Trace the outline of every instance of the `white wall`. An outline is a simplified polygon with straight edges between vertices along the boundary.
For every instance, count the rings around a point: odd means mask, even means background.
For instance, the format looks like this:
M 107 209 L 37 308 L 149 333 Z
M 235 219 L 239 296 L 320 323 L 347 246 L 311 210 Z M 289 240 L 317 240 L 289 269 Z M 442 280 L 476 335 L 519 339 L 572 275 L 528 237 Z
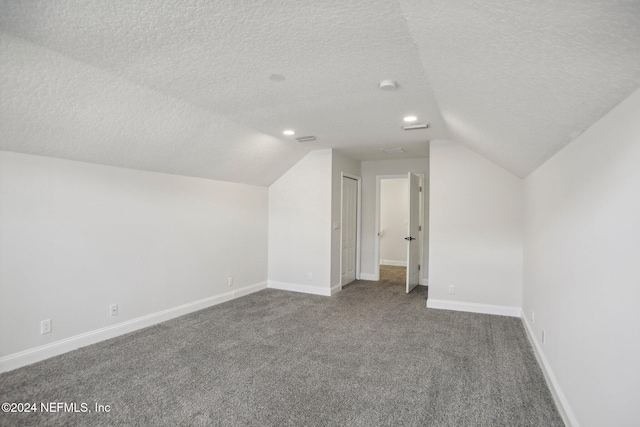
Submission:
M 362 239 L 361 278 L 368 280 L 378 280 L 376 274 L 379 264 L 379 259 L 375 253 L 375 242 L 378 238 L 376 226 L 376 176 L 383 175 L 405 174 L 411 172 L 418 174 L 424 174 L 426 182 L 423 187 L 424 201 L 423 233 L 424 237 L 423 248 L 423 258 L 421 262 L 423 269 L 423 277 L 428 279 L 428 271 L 427 267 L 429 254 L 429 232 L 428 228 L 429 220 L 428 192 L 429 182 L 429 158 L 424 158 L 413 159 L 369 161 L 362 162 Z
M 267 280 L 267 188 L 148 172 L 0 151 L 0 356 L 6 356 L 175 307 L 263 282 Z M 53 332 L 46 335 L 40 335 L 40 320 L 52 318 Z M 119 306 L 119 316 L 110 318 L 107 307 L 116 302 Z M 233 276 L 233 287 L 227 287 L 227 276 Z
M 640 91 L 637 91 L 537 170 L 525 179 L 525 206 L 526 220 L 524 280 L 524 317 L 561 398 L 565 400 L 569 419 L 582 426 L 640 426 L 640 368 L 638 362 L 640 351 L 640 130 Z M 545 343 L 540 343 L 543 328 L 546 334 Z M 535 310 L 535 324 L 532 314 Z
M 331 281 L 334 291 L 340 287 L 341 283 L 341 251 L 341 226 L 342 192 L 342 172 L 354 176 L 361 176 L 361 166 L 360 162 L 348 156 L 334 150 L 332 150 L 332 172 L 331 177 L 332 183 L 331 191 L 332 193 L 331 222 L 339 225 L 339 229 L 333 229 L 331 235 Z
M 269 237 L 268 275 L 270 287 L 329 295 L 331 287 L 331 251 L 332 191 L 332 149 L 312 151 L 308 154 L 269 187 L 269 219 L 268 223 Z M 313 276 L 309 280 L 309 272 Z
M 522 229 L 523 223 L 522 200 L 522 180 L 514 175 L 459 144 L 447 141 L 432 141 L 430 152 L 430 230 L 429 307 L 461 309 L 519 316 L 522 293 Z M 455 286 L 455 294 L 448 294 L 449 286 Z
M 380 238 L 380 260 L 381 264 L 390 265 L 402 265 L 406 266 L 407 256 L 407 243 L 405 239 L 407 235 L 409 206 L 408 179 L 403 178 L 399 179 L 384 179 L 380 181 L 380 194 L 381 198 L 380 211 L 380 231 L 384 233 Z

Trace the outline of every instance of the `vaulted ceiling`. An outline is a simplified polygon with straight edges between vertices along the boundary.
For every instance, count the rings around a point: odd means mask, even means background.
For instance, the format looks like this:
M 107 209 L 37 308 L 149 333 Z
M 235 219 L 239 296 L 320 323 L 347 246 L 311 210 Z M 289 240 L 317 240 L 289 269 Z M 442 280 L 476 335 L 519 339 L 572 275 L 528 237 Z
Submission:
M 521 177 L 527 175 L 640 86 L 640 0 L 527 0 L 509 1 L 383 0 L 317 1 L 95 0 L 6 0 L 0 1 L 0 149 L 125 167 L 268 186 L 310 150 L 333 147 L 361 160 L 428 156 L 428 140 L 454 139 Z M 403 132 L 403 116 L 414 114 L 430 129 Z M 298 136 L 315 135 L 316 142 L 300 142 L 281 133 L 290 127 Z M 381 91 L 377 83 L 388 78 L 399 83 L 395 91 Z M 403 147 L 406 153 L 387 155 L 379 150 L 385 147 Z

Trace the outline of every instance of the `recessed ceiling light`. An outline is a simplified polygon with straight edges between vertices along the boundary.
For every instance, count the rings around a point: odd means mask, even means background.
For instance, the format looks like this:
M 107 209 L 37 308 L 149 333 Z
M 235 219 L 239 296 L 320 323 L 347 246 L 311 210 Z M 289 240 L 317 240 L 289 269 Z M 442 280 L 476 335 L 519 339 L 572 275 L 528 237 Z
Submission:
M 287 136 L 291 136 L 295 134 L 295 131 L 291 130 L 285 130 L 284 129 L 283 134 Z
M 404 122 L 414 122 L 418 119 L 417 118 L 416 116 L 409 115 L 411 116 L 407 116 L 403 118 Z
M 397 86 L 396 82 L 392 80 L 384 80 L 379 83 L 379 87 L 381 90 L 385 90 L 387 91 L 391 90 L 395 90 Z
M 285 78 L 283 75 L 279 74 L 271 74 L 269 78 L 271 80 L 277 82 L 281 82 L 285 80 Z

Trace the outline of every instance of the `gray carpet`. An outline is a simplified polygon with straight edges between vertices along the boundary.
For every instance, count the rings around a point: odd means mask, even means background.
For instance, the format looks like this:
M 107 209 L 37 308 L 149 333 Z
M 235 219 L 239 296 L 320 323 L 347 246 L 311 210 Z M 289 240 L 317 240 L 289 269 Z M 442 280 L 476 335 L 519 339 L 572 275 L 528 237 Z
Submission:
M 117 338 L 0 375 L 0 402 L 85 402 L 93 411 L 95 402 L 112 406 L 109 413 L 49 413 L 15 414 L 0 413 L 0 425 L 143 425 L 366 426 L 563 426 L 519 319 L 430 309 L 425 308 L 426 288 L 420 287 L 407 296 L 394 271 L 379 282 L 354 282 L 332 298 L 269 289 Z

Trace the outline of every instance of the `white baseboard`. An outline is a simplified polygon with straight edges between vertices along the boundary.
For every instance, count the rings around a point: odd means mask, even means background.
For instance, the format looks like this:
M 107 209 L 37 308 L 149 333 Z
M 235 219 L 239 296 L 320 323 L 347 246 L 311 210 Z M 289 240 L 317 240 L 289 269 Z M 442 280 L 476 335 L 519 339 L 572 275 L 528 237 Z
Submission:
M 521 317 L 521 308 L 519 307 L 502 306 L 465 302 L 444 300 L 440 300 L 428 298 L 426 303 L 427 308 L 442 309 L 477 313 L 498 315 L 516 317 Z
M 0 373 L 12 370 L 68 352 L 89 345 L 93 344 L 125 334 L 203 309 L 247 295 L 267 288 L 267 281 L 237 289 L 233 291 L 192 302 L 102 328 L 84 333 L 41 346 L 5 356 L 0 359 Z
M 333 286 L 330 291 L 330 295 L 332 296 L 336 294 L 342 290 L 342 285 L 340 284 L 336 284 L 338 285 Z
M 522 321 L 529 340 L 534 350 L 535 355 L 541 368 L 552 395 L 554 399 L 559 412 L 566 426 L 571 427 L 578 427 L 579 425 L 577 420 L 571 409 L 565 396 L 561 389 L 555 376 L 538 342 L 535 338 L 535 333 L 528 320 L 525 316 L 522 316 Z
M 333 288 L 329 288 L 307 285 L 298 284 L 282 282 L 272 281 L 268 281 L 268 288 L 297 292 L 318 295 L 327 296 L 331 296 Z
M 407 263 L 406 260 L 401 261 L 397 260 L 382 260 L 380 265 L 393 266 L 407 267 Z
M 360 280 L 375 281 L 379 281 L 379 275 L 363 273 L 360 273 L 359 281 Z

